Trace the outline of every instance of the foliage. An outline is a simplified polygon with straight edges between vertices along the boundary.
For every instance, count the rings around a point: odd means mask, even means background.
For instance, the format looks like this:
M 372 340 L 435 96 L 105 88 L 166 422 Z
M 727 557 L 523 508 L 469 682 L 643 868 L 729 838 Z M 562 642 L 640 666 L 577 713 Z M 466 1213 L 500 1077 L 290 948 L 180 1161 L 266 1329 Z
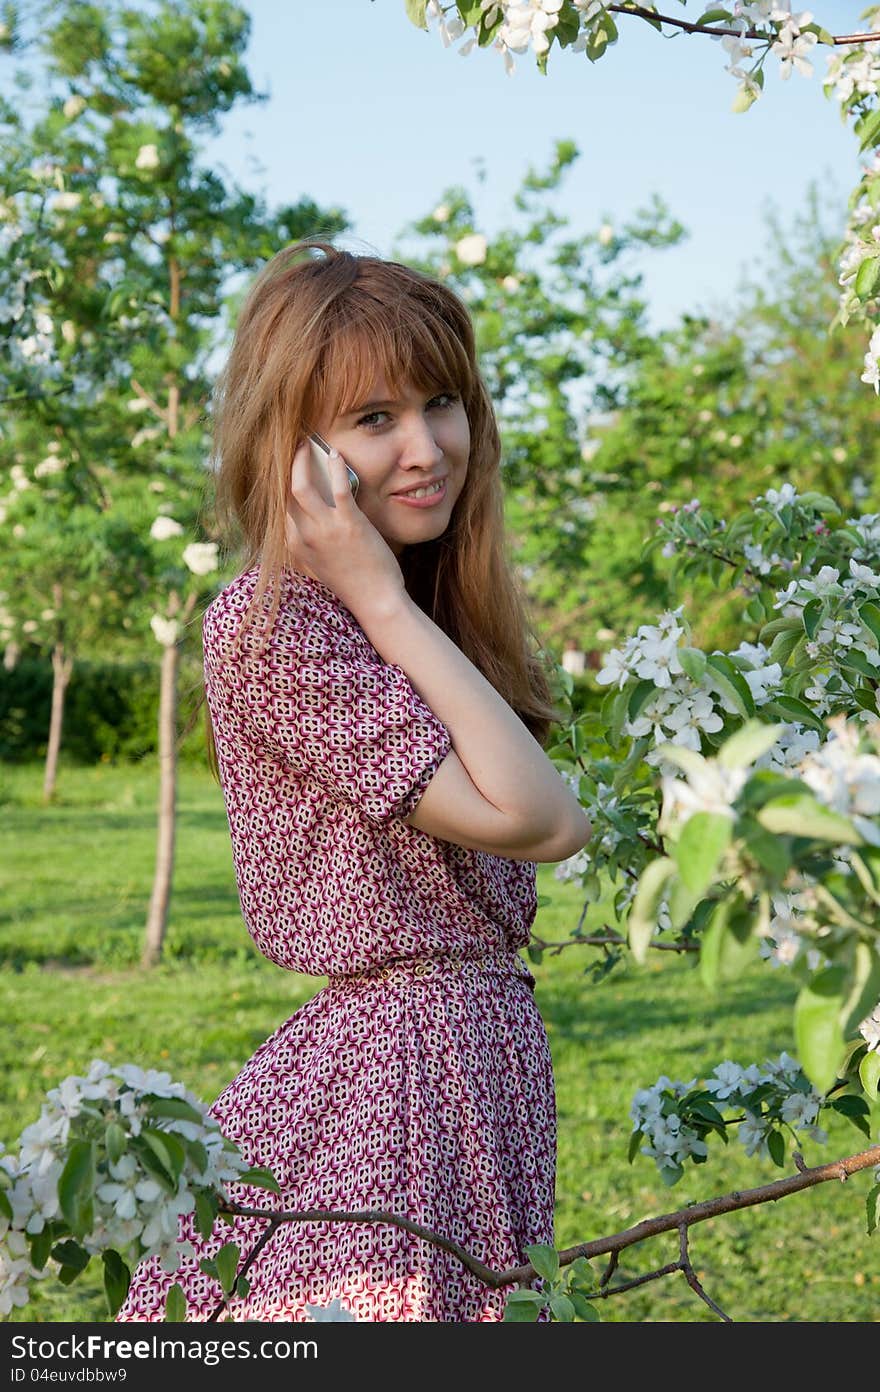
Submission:
M 110 760 L 137 760 L 156 752 L 159 697 L 153 663 L 145 659 L 138 662 L 80 662 L 75 666 L 66 699 L 64 744 L 68 760 L 86 764 Z M 0 761 L 25 762 L 45 755 L 52 689 L 52 671 L 44 661 L 24 657 L 9 670 L 0 669 Z M 179 721 L 181 758 L 203 763 L 205 755 L 203 723 L 197 717 L 192 729 L 183 736 L 201 684 L 201 669 L 190 662 L 184 673 L 184 697 Z

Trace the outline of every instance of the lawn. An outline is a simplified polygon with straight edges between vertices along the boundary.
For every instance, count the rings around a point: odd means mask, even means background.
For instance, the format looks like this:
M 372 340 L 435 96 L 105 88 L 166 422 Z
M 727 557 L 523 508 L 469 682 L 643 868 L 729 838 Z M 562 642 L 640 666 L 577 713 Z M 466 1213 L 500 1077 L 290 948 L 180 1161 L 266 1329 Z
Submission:
M 212 1099 L 262 1041 L 322 984 L 275 968 L 258 954 L 241 923 L 221 793 L 204 770 L 182 769 L 175 885 L 164 964 L 149 974 L 137 966 L 151 879 L 155 831 L 156 769 L 145 765 L 61 770 L 57 805 L 45 810 L 39 802 L 41 769 L 5 767 L 0 776 L 0 866 L 4 866 L 0 937 L 0 987 L 4 1022 L 0 1058 L 0 1138 L 10 1147 L 24 1125 L 37 1117 L 44 1090 L 97 1057 L 165 1068 L 206 1100 Z M 734 1141 L 668 1191 L 646 1157 L 626 1164 L 632 1094 L 664 1073 L 687 1081 L 727 1057 L 745 1064 L 793 1047 L 791 1027 L 792 980 L 782 971 L 759 964 L 714 1000 L 700 990 L 689 963 L 664 957 L 642 970 L 627 965 L 596 986 L 584 971 L 592 950 L 573 947 L 532 967 L 553 1053 L 560 1118 L 556 1240 L 559 1247 L 620 1230 L 648 1216 L 780 1176 L 770 1162 L 748 1159 Z M 880 1300 L 880 1236 L 866 1237 L 863 1205 L 869 1174 L 705 1223 L 691 1236 L 694 1263 L 711 1296 L 737 1321 L 876 1321 Z M 715 1318 L 678 1275 L 602 1303 L 602 1318 L 614 1321 L 698 1321 Z M 90 1273 L 67 1290 L 48 1278 L 17 1318 L 46 1321 L 106 1319 L 98 1278 Z M 578 891 L 541 866 L 538 891 L 553 901 L 540 910 L 535 930 L 543 939 L 564 939 L 580 911 Z M 670 1236 L 632 1248 L 618 1270 L 624 1279 L 675 1259 L 678 1243 Z M 830 1145 L 807 1150 L 809 1164 L 860 1150 L 864 1138 L 838 1118 L 830 1124 Z M 592 906 L 589 922 L 602 922 L 602 903 Z

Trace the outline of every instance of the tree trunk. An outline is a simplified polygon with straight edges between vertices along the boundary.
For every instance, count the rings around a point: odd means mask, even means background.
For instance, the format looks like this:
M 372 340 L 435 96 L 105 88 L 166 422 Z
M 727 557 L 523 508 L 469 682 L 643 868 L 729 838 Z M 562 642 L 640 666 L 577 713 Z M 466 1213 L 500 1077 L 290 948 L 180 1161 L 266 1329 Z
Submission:
M 176 743 L 177 679 L 180 649 L 174 644 L 164 649 L 162 659 L 159 716 L 158 724 L 160 785 L 159 790 L 157 852 L 153 886 L 141 963 L 142 967 L 153 967 L 159 962 L 165 937 L 174 863 L 176 820 L 176 776 L 177 766 Z
M 65 654 L 63 642 L 57 642 L 52 653 L 53 682 L 50 724 L 44 774 L 43 803 L 49 803 L 54 795 L 56 783 L 58 760 L 61 742 L 65 696 L 73 668 L 73 657 Z

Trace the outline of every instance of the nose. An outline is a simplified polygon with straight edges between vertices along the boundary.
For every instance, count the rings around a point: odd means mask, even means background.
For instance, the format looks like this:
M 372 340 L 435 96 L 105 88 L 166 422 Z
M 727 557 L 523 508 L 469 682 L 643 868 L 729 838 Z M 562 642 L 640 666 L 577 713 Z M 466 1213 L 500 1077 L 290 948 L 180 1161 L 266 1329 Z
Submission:
M 413 467 L 432 468 L 443 458 L 443 451 L 436 438 L 432 423 L 422 412 L 412 414 L 405 422 L 399 463 L 405 467 Z

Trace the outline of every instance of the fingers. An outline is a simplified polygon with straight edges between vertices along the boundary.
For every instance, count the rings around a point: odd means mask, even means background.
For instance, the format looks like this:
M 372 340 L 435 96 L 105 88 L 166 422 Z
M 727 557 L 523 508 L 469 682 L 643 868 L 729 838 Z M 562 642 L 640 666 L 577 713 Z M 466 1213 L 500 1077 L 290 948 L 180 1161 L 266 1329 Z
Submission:
M 290 501 L 293 509 L 301 509 L 303 513 L 313 517 L 321 515 L 322 505 L 336 508 L 340 500 L 351 499 L 351 493 L 345 461 L 337 450 L 331 449 L 329 455 L 307 438 L 295 451 L 290 474 Z

